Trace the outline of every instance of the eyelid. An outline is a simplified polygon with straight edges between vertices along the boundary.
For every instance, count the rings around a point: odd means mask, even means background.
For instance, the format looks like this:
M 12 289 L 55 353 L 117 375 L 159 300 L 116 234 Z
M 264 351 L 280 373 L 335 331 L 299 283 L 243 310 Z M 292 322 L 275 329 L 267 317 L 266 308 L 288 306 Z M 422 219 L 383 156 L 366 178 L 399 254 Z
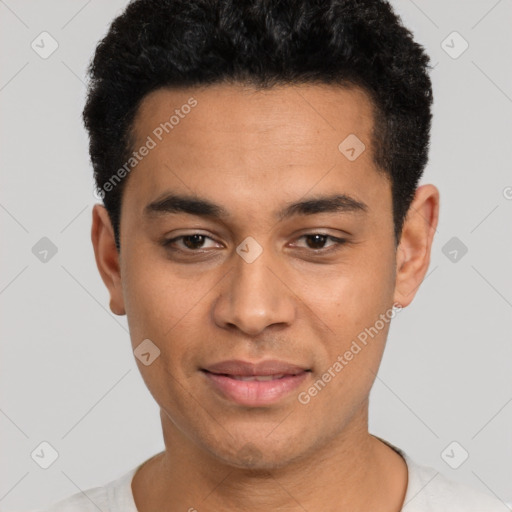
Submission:
M 218 244 L 221 242 L 218 242 L 210 236 L 203 233 L 194 231 L 177 236 L 169 239 L 164 239 L 161 244 L 165 247 L 170 245 L 186 237 L 197 235 L 203 236 L 205 238 L 209 239 Z M 178 251 L 193 253 L 198 253 L 205 249 L 201 248 L 196 250 L 186 249 L 175 249 Z
M 325 252 L 329 251 L 332 247 L 340 246 L 348 242 L 347 238 L 337 237 L 328 233 L 318 232 L 308 232 L 296 237 L 296 241 L 297 240 L 310 236 L 319 235 L 327 238 L 334 242 L 332 245 L 327 247 L 328 248 L 313 249 L 306 247 L 301 247 L 307 250 L 315 252 Z

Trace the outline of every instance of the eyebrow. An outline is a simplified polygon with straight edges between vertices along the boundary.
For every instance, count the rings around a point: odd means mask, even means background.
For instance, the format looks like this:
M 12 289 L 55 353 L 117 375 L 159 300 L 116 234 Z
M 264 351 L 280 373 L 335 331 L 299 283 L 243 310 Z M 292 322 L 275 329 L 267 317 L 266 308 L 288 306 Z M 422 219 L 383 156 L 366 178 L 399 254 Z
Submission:
M 149 217 L 159 217 L 163 215 L 183 213 L 203 217 L 221 220 L 231 217 L 229 211 L 222 206 L 214 203 L 207 199 L 192 195 L 182 195 L 169 193 L 147 205 L 144 209 L 144 216 Z M 281 221 L 296 215 L 311 215 L 321 213 L 365 213 L 368 209 L 368 205 L 346 194 L 336 194 L 327 196 L 316 196 L 289 204 L 275 214 L 276 218 Z

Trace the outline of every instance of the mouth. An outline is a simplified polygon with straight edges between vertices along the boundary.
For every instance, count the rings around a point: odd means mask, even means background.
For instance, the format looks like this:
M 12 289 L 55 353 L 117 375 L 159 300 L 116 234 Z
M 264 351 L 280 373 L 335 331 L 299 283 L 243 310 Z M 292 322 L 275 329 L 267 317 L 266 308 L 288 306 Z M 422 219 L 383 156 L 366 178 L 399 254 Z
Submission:
M 276 360 L 269 360 L 258 363 L 236 360 L 226 361 L 201 369 L 211 387 L 217 394 L 230 401 L 242 405 L 255 407 L 269 405 L 279 401 L 288 395 L 295 389 L 307 378 L 311 371 L 309 368 Z
M 235 380 L 246 381 L 255 381 L 262 382 L 281 379 L 285 377 L 294 376 L 297 374 L 289 375 L 291 374 L 262 375 L 248 376 L 244 376 L 225 374 L 220 374 L 212 372 L 208 372 L 214 375 L 219 375 L 231 378 Z

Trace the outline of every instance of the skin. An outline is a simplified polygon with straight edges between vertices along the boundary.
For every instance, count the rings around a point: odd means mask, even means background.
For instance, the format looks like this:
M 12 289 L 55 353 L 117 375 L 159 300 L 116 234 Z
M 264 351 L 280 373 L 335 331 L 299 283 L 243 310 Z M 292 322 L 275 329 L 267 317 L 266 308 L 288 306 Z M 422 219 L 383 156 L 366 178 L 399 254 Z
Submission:
M 104 206 L 93 207 L 92 240 L 99 272 L 110 293 L 110 308 L 117 315 L 127 314 L 133 350 L 148 337 L 162 352 L 149 367 L 136 360 L 146 385 L 160 407 L 165 451 L 146 462 L 133 479 L 132 488 L 139 511 L 309 510 L 400 511 L 407 487 L 407 467 L 402 457 L 368 432 L 368 398 L 383 354 L 389 323 L 306 405 L 297 401 L 298 392 L 307 391 L 348 348 L 356 337 L 396 304 L 409 306 L 427 271 L 439 210 L 439 191 L 429 183 L 418 188 L 406 220 L 398 249 L 394 242 L 390 181 L 373 163 L 370 133 L 373 125 L 372 105 L 363 90 L 316 85 L 284 86 L 262 91 L 229 83 L 205 88 L 154 91 L 143 100 L 133 124 L 138 149 L 157 126 L 192 96 L 199 102 L 131 172 L 126 181 L 121 212 L 121 254 L 116 251 L 112 226 Z M 243 407 L 216 394 L 199 369 L 230 358 L 257 361 L 276 358 L 312 369 L 302 386 L 275 404 L 264 407 Z M 222 221 L 184 213 L 145 217 L 144 206 L 170 191 L 198 195 L 226 208 L 230 215 Z M 347 194 L 368 205 L 366 212 L 327 212 L 276 220 L 273 214 L 291 202 L 334 193 Z M 346 158 L 337 147 L 351 132 L 364 142 L 366 149 L 354 162 Z M 264 250 L 256 260 L 249 264 L 235 252 L 238 245 L 250 235 Z M 161 245 L 162 240 L 197 233 L 210 237 L 187 246 L 182 238 L 173 245 L 187 252 L 177 253 Z M 331 238 L 318 243 L 303 235 L 319 232 L 348 240 L 335 251 Z

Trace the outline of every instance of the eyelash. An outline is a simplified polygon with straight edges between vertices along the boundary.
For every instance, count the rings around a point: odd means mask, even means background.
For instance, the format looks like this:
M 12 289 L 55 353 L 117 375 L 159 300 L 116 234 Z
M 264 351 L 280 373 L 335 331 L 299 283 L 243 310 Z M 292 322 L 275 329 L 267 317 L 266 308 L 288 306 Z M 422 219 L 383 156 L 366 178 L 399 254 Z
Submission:
M 327 254 L 338 250 L 348 242 L 346 239 L 334 237 L 334 236 L 319 232 L 314 232 L 301 235 L 298 239 L 304 238 L 310 236 L 321 236 L 331 240 L 336 243 L 328 248 L 312 249 L 305 247 L 302 248 L 310 251 L 314 254 Z M 214 240 L 210 237 L 201 233 L 191 233 L 163 241 L 162 244 L 165 248 L 173 252 L 177 252 L 193 254 L 205 254 L 203 253 L 209 249 L 183 249 L 172 247 L 172 244 L 181 239 L 191 237 L 198 234 L 206 239 Z

